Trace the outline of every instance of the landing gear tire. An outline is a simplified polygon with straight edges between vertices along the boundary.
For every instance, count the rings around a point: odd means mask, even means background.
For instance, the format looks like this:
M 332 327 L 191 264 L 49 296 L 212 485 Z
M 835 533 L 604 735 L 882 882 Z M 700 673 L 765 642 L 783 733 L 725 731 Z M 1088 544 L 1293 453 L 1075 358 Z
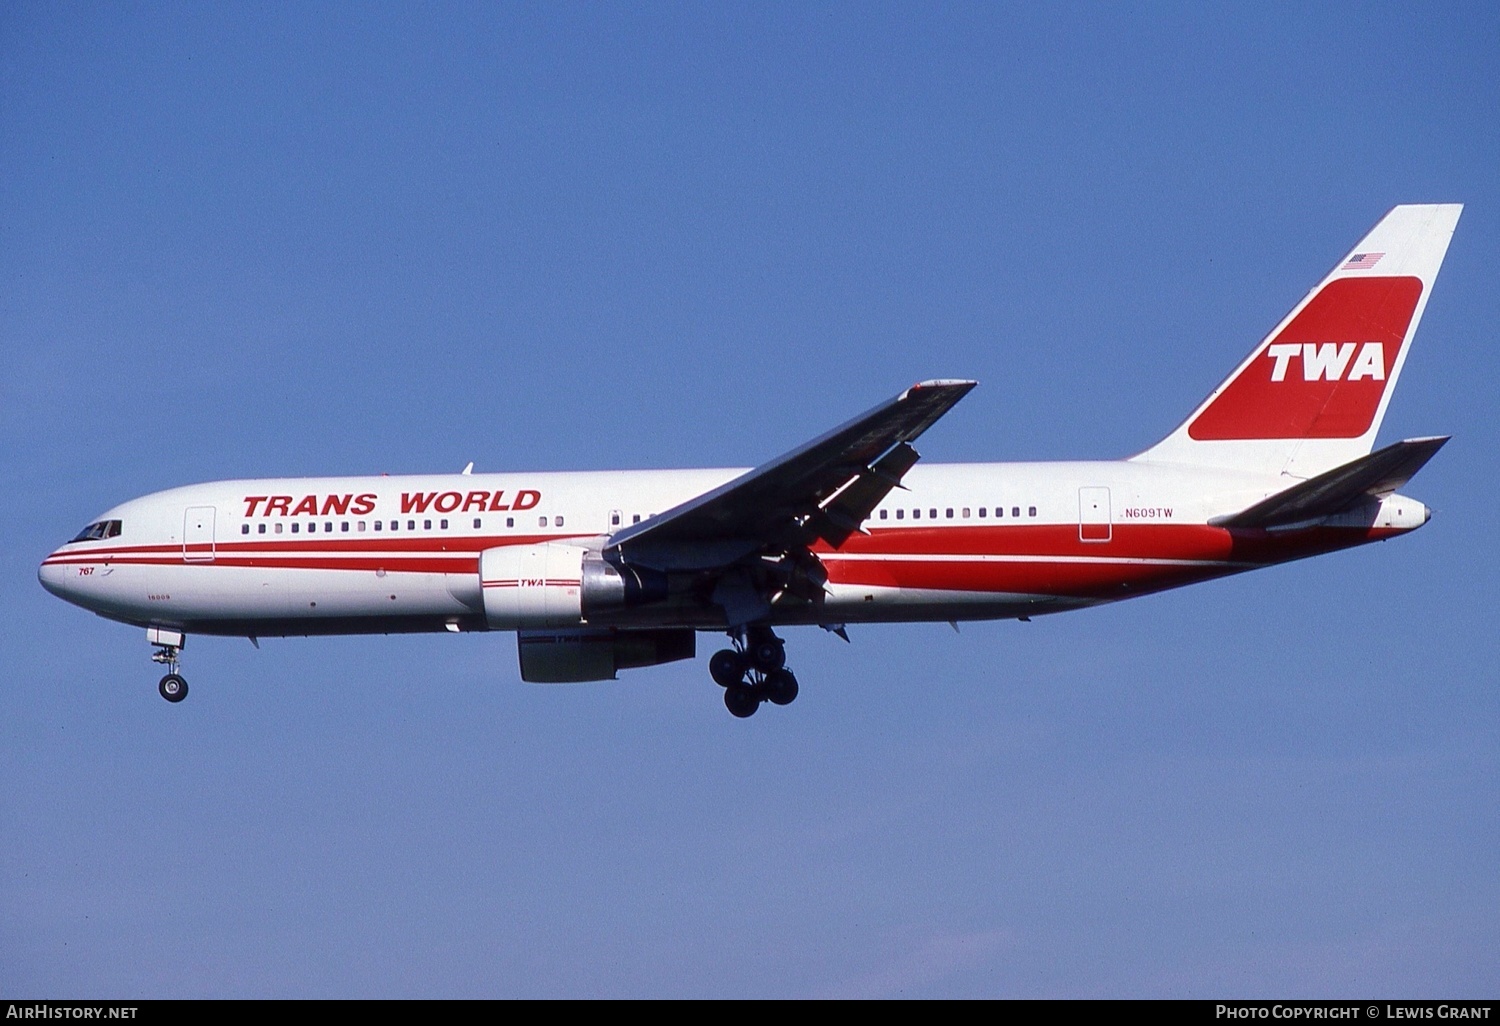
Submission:
M 754 688 L 739 683 L 726 687 L 724 695 L 724 703 L 729 712 L 737 718 L 746 718 L 755 714 L 760 704 L 760 697 Z
M 799 692 L 799 687 L 796 679 L 790 670 L 783 668 L 769 673 L 766 677 L 763 686 L 768 700 L 780 706 L 788 705 L 796 698 Z
M 725 688 L 733 688 L 741 684 L 747 670 L 746 660 L 740 653 L 731 649 L 722 649 L 714 654 L 709 661 L 710 674 L 716 683 Z
M 159 691 L 162 697 L 168 701 L 174 703 L 181 702 L 188 695 L 188 684 L 183 677 L 175 673 L 169 673 L 161 678 L 159 685 Z
M 774 637 L 756 642 L 749 649 L 750 660 L 755 669 L 765 674 L 770 674 L 783 668 L 786 658 L 784 642 Z

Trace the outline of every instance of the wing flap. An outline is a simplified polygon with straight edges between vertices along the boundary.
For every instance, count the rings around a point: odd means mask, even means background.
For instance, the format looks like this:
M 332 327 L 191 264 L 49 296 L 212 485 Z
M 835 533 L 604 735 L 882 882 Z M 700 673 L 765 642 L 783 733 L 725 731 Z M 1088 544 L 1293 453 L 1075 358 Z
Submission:
M 868 466 L 860 469 L 843 487 L 826 501 L 807 525 L 816 536 L 838 549 L 852 534 L 862 533 L 862 524 L 891 490 L 900 486 L 901 477 L 919 460 L 919 455 L 909 442 L 901 441 Z

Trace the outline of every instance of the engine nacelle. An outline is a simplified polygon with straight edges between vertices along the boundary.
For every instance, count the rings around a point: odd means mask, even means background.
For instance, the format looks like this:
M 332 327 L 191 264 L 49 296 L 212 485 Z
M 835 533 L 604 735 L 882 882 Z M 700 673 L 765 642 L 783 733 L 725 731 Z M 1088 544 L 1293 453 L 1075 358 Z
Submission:
M 582 629 L 546 631 L 519 631 L 518 652 L 522 680 L 534 683 L 569 683 L 615 679 L 619 670 L 660 664 L 695 657 L 696 635 L 692 629 L 659 628 L 642 630 Z
M 614 610 L 664 599 L 667 595 L 666 576 L 628 567 L 617 568 L 586 547 L 568 542 L 549 542 L 540 544 L 503 546 L 485 550 L 480 557 L 480 574 L 486 620 L 491 629 L 574 628 Z

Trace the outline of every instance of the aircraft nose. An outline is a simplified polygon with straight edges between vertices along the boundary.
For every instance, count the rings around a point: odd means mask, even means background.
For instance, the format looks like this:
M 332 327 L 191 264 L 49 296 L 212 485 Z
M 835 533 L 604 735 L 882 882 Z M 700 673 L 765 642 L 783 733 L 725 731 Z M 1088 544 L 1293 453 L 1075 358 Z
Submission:
M 69 593 L 65 572 L 68 568 L 51 560 L 59 554 L 55 552 L 39 565 L 38 574 L 39 583 L 49 592 L 61 598 L 68 599 Z

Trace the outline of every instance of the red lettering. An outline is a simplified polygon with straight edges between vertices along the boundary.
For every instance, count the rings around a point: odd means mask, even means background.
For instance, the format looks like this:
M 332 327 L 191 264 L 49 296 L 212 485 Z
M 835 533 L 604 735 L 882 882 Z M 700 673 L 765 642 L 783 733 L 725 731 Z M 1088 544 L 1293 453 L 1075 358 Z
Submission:
M 438 512 L 447 513 L 455 511 L 463 501 L 463 496 L 456 492 L 445 492 L 438 496 L 434 502 L 434 507 Z
M 504 494 L 504 490 L 496 490 L 493 494 L 488 510 L 496 512 L 509 510 L 510 506 L 501 502 L 502 498 Z
M 282 515 L 289 515 L 290 511 L 291 496 L 273 496 L 269 498 L 264 515 L 269 516 L 278 513 Z
M 266 501 L 267 496 L 250 496 L 243 499 L 247 505 L 245 517 L 254 517 L 256 508 L 261 502 Z
M 530 509 L 535 507 L 539 502 L 541 497 L 539 492 L 534 490 L 523 490 L 519 490 L 512 508 L 517 511 Z
M 403 493 L 401 501 L 401 513 L 425 513 L 437 493 Z
M 330 495 L 326 497 L 320 515 L 346 515 L 353 496 L 347 494 L 342 496 Z
M 291 515 L 295 516 L 304 514 L 316 516 L 319 511 L 316 495 L 308 495 L 303 498 L 291 512 Z
M 464 512 L 476 511 L 481 512 L 485 511 L 486 505 L 489 500 L 489 492 L 485 491 L 474 491 L 468 493 L 464 501 L 463 508 Z
M 362 515 L 370 513 L 374 510 L 376 497 L 373 493 L 366 493 L 358 496 L 354 499 L 350 512 L 356 515 Z

